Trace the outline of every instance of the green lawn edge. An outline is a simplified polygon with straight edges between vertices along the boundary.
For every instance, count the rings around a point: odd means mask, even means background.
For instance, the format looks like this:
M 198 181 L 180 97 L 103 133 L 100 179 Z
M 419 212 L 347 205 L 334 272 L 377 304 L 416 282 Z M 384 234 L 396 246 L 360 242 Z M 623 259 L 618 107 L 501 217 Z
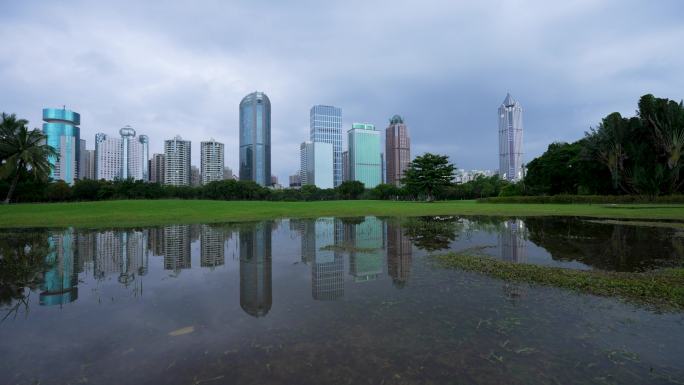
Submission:
M 607 297 L 615 297 L 629 302 L 654 308 L 660 310 L 681 312 L 684 308 L 684 268 L 670 268 L 652 271 L 635 273 L 592 271 L 577 270 L 528 264 L 520 264 L 498 260 L 490 257 L 466 255 L 455 253 L 432 256 L 441 267 L 478 273 L 506 281 L 543 285 L 566 289 L 581 293 Z
M 190 200 L 120 200 L 110 201 L 0 205 L 0 228 L 63 227 L 68 226 L 93 228 L 143 226 L 171 224 L 211 223 L 286 218 L 308 218 L 326 216 L 346 217 L 371 215 L 380 216 L 462 215 L 507 216 L 523 217 L 528 216 L 570 216 L 623 219 L 676 220 L 684 221 L 684 205 L 642 204 L 622 205 L 574 204 L 491 204 L 472 201 L 414 202 L 368 200 L 299 202 L 241 201 Z

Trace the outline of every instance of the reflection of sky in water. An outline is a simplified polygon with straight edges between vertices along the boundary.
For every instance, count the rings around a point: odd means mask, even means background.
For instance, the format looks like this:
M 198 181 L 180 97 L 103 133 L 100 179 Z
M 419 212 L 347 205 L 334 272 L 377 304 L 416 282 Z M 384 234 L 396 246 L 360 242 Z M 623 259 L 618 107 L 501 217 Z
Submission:
M 248 383 L 338 383 L 338 379 L 392 383 L 443 382 L 456 375 L 475 383 L 525 383 L 542 378 L 585 383 L 609 375 L 623 383 L 663 383 L 683 376 L 684 330 L 682 316 L 657 314 L 612 300 L 584 296 L 550 288 L 505 283 L 475 274 L 436 269 L 408 233 L 420 238 L 419 245 L 441 244 L 445 231 L 455 231 L 455 239 L 447 243 L 450 250 L 474 252 L 512 261 L 578 268 L 617 266 L 634 255 L 607 262 L 601 250 L 626 250 L 644 235 L 653 240 L 651 249 L 670 236 L 669 229 L 643 235 L 631 229 L 592 227 L 587 231 L 607 239 L 595 239 L 575 230 L 573 222 L 556 224 L 552 233 L 548 222 L 454 220 L 436 228 L 426 223 L 372 218 L 349 220 L 322 218 L 225 225 L 178 225 L 147 229 L 87 232 L 68 229 L 46 233 L 47 261 L 55 261 L 44 276 L 46 282 L 28 297 L 28 311 L 20 309 L 0 325 L 0 357 L 0 378 L 11 378 L 10 383 L 61 383 L 88 380 L 95 383 L 121 383 L 122 372 L 131 383 L 187 383 L 210 379 Z M 590 252 L 582 261 L 573 260 L 575 253 L 556 255 L 546 249 L 561 233 L 577 241 L 566 248 Z M 662 256 L 674 253 L 664 243 Z M 169 336 L 180 328 L 189 334 Z

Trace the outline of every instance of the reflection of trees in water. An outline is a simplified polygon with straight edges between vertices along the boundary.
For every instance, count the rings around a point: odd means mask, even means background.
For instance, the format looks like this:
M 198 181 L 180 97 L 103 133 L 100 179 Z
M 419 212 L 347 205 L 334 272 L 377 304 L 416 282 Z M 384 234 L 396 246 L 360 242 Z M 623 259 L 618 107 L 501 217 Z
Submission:
M 665 266 L 681 265 L 683 261 L 684 238 L 676 234 L 678 230 L 669 228 L 597 223 L 571 218 L 542 217 L 525 219 L 528 228 L 529 240 L 548 251 L 554 260 L 569 261 L 579 261 L 589 266 L 605 270 L 624 271 L 639 271 Z
M 34 231 L 5 232 L 0 235 L 0 307 L 9 310 L 3 315 L 4 319 L 12 314 L 16 315 L 22 305 L 28 310 L 28 296 L 31 290 L 36 290 L 43 284 L 43 272 L 52 267 L 46 262 L 45 257 L 49 253 L 47 231 L 38 232 Z
M 455 241 L 460 233 L 463 231 L 463 223 L 453 216 L 446 216 L 444 217 L 421 217 L 409 218 L 404 221 L 403 226 L 405 230 L 405 235 L 410 238 L 414 245 L 419 248 L 430 252 L 435 251 L 448 249 L 451 242 Z

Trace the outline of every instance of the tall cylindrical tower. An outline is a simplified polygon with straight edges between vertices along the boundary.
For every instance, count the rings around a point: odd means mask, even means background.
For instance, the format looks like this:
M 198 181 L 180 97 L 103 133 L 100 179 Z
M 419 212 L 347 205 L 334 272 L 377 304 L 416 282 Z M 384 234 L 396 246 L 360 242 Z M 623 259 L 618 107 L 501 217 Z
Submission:
M 240 168 L 239 172 L 240 180 L 251 180 L 263 186 L 271 186 L 271 107 L 270 100 L 264 92 L 254 92 L 244 97 L 239 105 L 240 133 L 239 143 L 240 147 Z

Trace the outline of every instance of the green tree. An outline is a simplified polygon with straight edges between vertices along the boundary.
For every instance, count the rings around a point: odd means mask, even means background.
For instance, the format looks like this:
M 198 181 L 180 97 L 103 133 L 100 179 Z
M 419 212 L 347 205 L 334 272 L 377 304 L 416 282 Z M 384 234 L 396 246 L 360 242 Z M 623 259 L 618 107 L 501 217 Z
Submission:
M 357 199 L 365 190 L 364 184 L 359 181 L 343 181 L 336 189 L 339 195 L 344 199 Z
M 424 155 L 416 157 L 409 165 L 402 180 L 409 190 L 413 191 L 418 194 L 423 194 L 429 202 L 434 200 L 434 196 L 437 191 L 447 186 L 451 185 L 454 174 L 455 166 L 448 161 L 448 156 L 425 153 Z
M 59 156 L 55 149 L 46 144 L 45 135 L 37 129 L 28 130 L 28 121 L 21 119 L 17 119 L 15 114 L 8 115 L 3 112 L 0 116 L 0 162 L 0 178 L 12 178 L 11 184 L 6 197 L 4 203 L 9 204 L 18 183 L 21 175 L 30 172 L 36 180 L 44 180 L 48 178 L 52 166 L 49 161 L 49 157 Z
M 373 199 L 383 200 L 387 200 L 392 199 L 396 197 L 400 194 L 400 189 L 393 184 L 380 184 L 371 190 L 370 194 Z

